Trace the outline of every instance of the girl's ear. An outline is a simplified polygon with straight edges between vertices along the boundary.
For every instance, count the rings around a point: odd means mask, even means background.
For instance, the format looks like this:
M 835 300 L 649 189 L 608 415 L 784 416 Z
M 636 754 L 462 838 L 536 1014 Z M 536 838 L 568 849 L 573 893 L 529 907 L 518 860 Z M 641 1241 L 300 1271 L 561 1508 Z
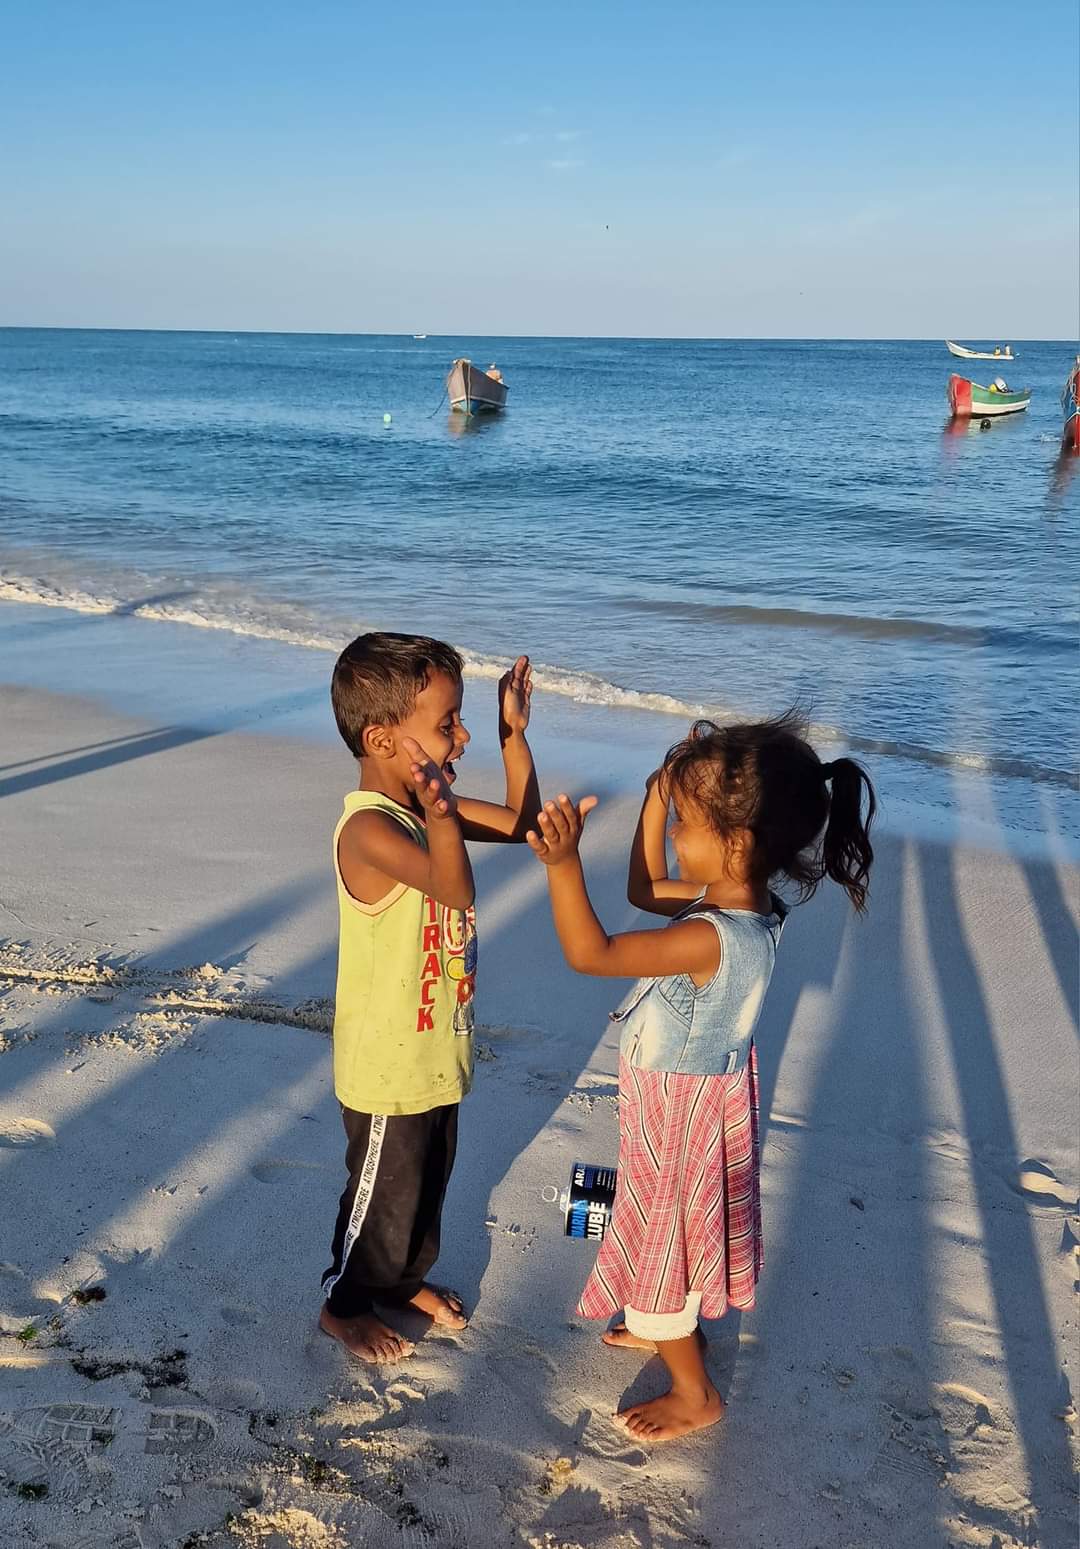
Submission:
M 395 753 L 395 746 L 391 729 L 383 725 L 374 725 L 366 727 L 362 734 L 362 745 L 365 756 L 383 760 L 393 757 Z

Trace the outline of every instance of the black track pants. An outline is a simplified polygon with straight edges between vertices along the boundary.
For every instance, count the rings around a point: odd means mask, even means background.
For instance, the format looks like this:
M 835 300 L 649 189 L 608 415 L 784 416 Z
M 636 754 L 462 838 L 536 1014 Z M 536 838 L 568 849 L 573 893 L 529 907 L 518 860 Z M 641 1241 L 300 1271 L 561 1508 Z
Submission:
M 389 1305 L 407 1303 L 417 1292 L 439 1253 L 441 1212 L 456 1150 L 458 1105 L 454 1104 L 413 1115 L 373 1115 L 342 1108 L 347 1140 L 346 1162 L 349 1180 L 340 1202 L 332 1249 L 333 1262 L 322 1278 L 329 1308 L 336 1317 L 353 1317 L 371 1311 L 374 1302 Z

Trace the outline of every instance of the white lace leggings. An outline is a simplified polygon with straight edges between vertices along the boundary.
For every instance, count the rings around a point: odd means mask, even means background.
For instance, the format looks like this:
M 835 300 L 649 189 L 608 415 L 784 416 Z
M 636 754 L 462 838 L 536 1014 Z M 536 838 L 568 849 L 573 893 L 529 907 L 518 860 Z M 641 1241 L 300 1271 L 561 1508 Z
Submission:
M 645 1313 L 628 1306 L 624 1309 L 626 1328 L 637 1337 L 658 1342 L 682 1338 L 692 1333 L 698 1324 L 702 1296 L 700 1292 L 690 1292 L 682 1309 L 673 1313 Z

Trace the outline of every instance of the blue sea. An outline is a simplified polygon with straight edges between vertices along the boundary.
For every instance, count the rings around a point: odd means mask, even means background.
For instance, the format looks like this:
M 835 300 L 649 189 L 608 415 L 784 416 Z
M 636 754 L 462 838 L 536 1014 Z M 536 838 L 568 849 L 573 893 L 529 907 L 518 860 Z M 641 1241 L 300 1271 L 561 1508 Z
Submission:
M 689 714 L 747 715 L 803 702 L 818 728 L 875 760 L 894 759 L 916 783 L 921 772 L 982 771 L 998 791 L 1025 787 L 1028 810 L 1068 800 L 1076 752 L 1079 471 L 1060 456 L 1060 394 L 1076 345 L 1011 340 L 1018 359 L 1006 365 L 952 362 L 941 341 L 697 341 L 176 333 L 0 329 L 0 600 L 9 605 L 45 603 L 245 634 L 329 653 L 367 626 L 434 632 L 459 644 L 482 675 L 523 649 L 537 662 L 540 685 L 569 700 L 662 716 L 671 741 Z M 1030 412 L 984 430 L 948 424 L 944 385 L 953 366 L 1035 389 Z M 442 382 L 455 355 L 500 366 L 510 390 L 505 414 L 471 422 L 449 413 Z

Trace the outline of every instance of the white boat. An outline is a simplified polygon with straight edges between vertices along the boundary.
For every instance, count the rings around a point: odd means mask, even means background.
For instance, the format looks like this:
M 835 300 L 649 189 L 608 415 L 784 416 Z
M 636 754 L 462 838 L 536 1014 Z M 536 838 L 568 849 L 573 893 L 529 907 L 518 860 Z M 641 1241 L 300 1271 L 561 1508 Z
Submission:
M 414 340 L 426 340 L 428 336 L 424 333 L 416 333 L 412 336 Z
M 1016 358 L 1013 353 L 1010 345 L 983 352 L 971 350 L 950 340 L 945 340 L 946 346 L 950 353 L 958 358 L 985 360 L 1012 360 Z

